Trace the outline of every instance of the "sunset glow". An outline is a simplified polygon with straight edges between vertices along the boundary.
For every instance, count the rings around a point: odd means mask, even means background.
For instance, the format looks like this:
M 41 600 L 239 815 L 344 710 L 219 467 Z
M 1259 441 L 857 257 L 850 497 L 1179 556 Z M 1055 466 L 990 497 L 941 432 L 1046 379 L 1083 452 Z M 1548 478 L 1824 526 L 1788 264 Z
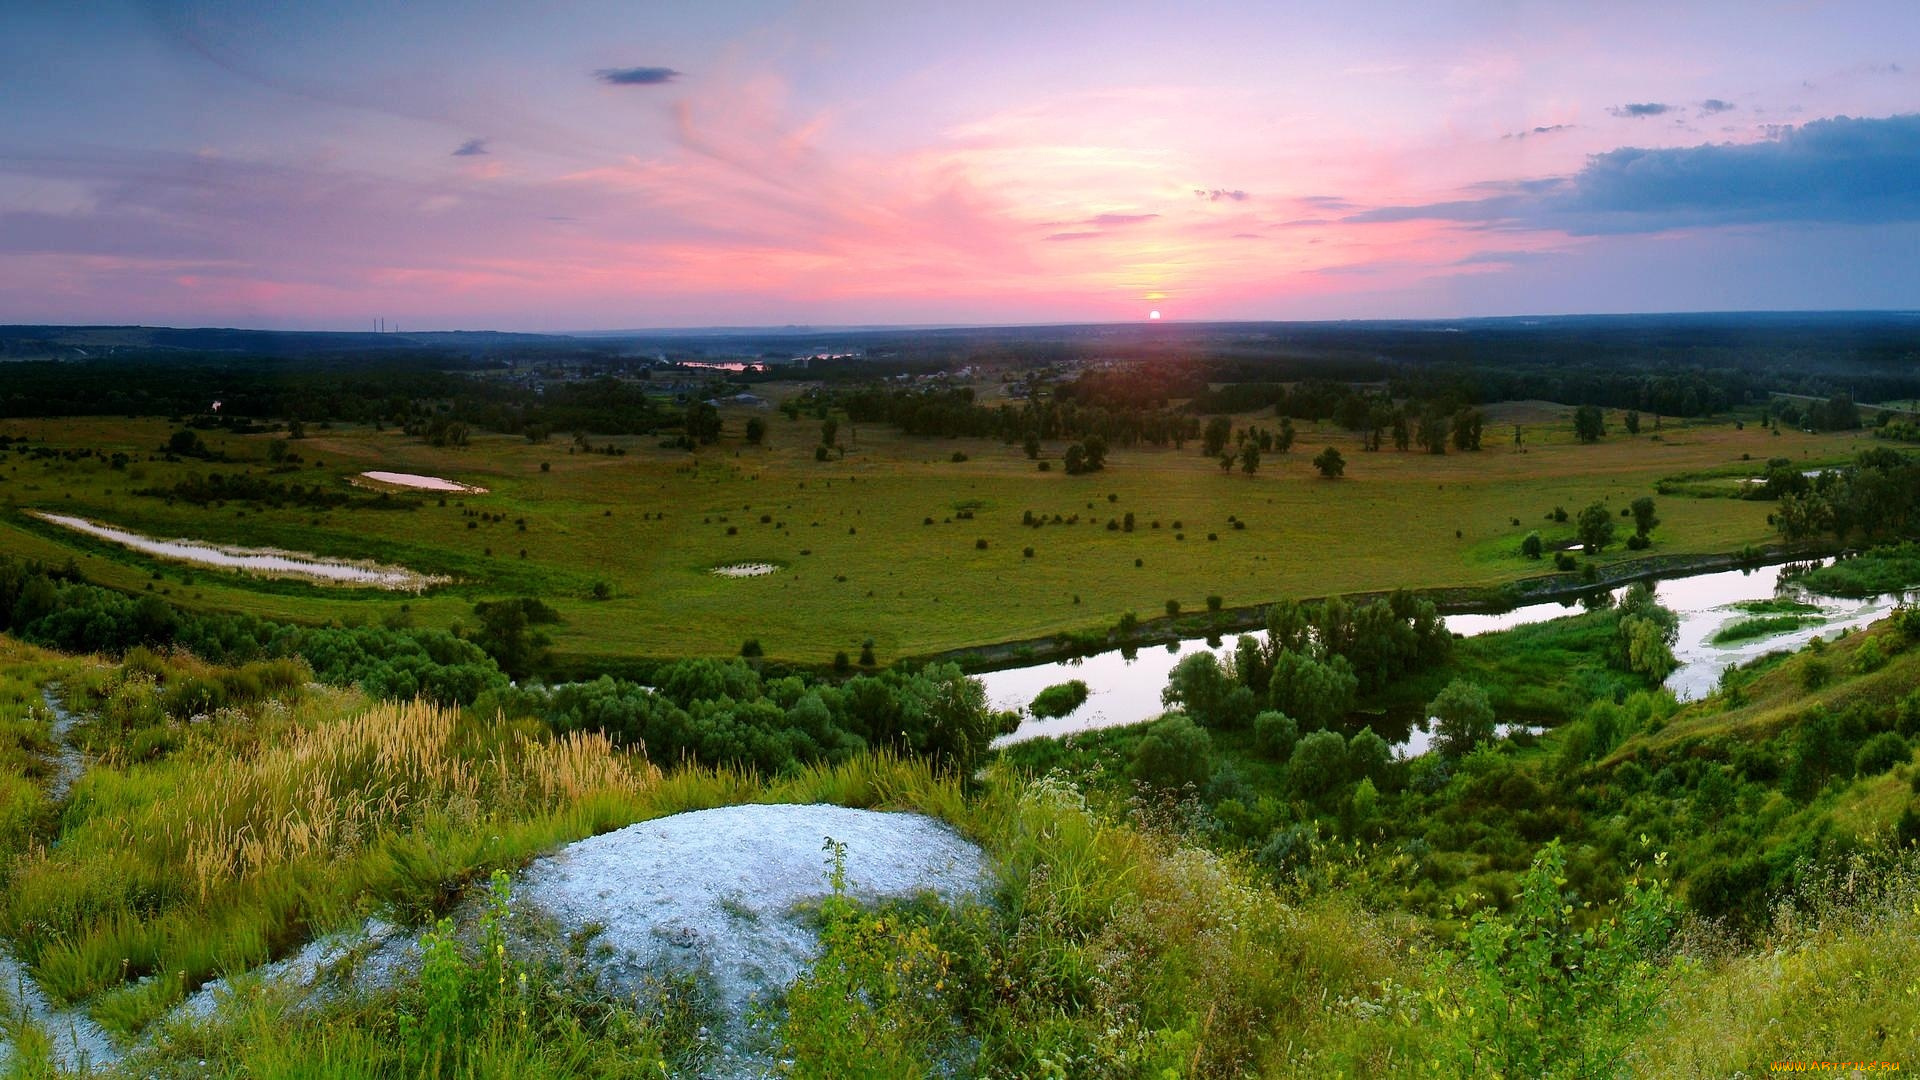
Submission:
M 1159 7 L 873 8 L 855 17 L 832 5 L 661 13 L 608 2 L 519 15 L 438 4 L 277 9 L 191 3 L 148 9 L 44 6 L 15 16 L 0 49 L 4 99 L 45 103 L 0 111 L 0 321 L 138 321 L 327 328 L 480 325 L 519 329 L 745 324 L 1138 319 L 1140 301 L 1178 300 L 1181 319 L 1361 317 L 1524 312 L 1912 305 L 1920 267 L 1920 118 L 1920 7 L 1896 2 L 1772 8 L 1763 19 L 1736 4 L 1516 11 L 1506 5 L 1222 5 L 1168 23 Z M 85 38 L 91 59 L 75 65 L 69 45 Z

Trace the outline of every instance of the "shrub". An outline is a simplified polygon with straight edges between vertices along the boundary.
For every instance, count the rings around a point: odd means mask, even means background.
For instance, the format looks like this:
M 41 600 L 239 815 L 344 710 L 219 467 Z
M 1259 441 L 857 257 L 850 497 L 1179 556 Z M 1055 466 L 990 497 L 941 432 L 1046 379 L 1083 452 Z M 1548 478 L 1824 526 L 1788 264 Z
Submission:
M 1209 595 L 1206 600 L 1207 608 L 1209 612 L 1219 613 L 1223 607 L 1223 598 L 1218 595 Z
M 1896 732 L 1886 731 L 1875 736 L 1862 746 L 1855 758 L 1855 774 L 1862 777 L 1877 776 L 1910 759 L 1911 748 L 1906 739 Z
M 988 540 L 984 538 L 980 538 L 976 540 L 976 550 L 987 550 L 989 546 Z
M 1176 617 L 1180 614 L 1181 606 L 1177 599 L 1168 599 L 1165 604 L 1165 610 L 1168 617 Z
M 1521 554 L 1530 559 L 1541 559 L 1543 551 L 1543 542 L 1538 532 L 1536 531 L 1528 534 L 1523 540 L 1521 546 Z
M 1291 755 L 1299 737 L 1298 727 L 1294 720 L 1282 712 L 1268 710 L 1259 713 L 1254 719 L 1253 728 L 1255 747 L 1263 756 L 1276 761 L 1286 761 Z
M 1129 775 L 1133 780 L 1164 790 L 1178 790 L 1189 785 L 1197 787 L 1205 782 L 1211 773 L 1211 740 L 1208 733 L 1183 714 L 1174 713 L 1153 724 L 1137 746 L 1129 767 Z
M 756 658 L 764 655 L 764 651 L 760 642 L 756 639 L 747 639 L 741 647 L 740 654 L 743 658 Z

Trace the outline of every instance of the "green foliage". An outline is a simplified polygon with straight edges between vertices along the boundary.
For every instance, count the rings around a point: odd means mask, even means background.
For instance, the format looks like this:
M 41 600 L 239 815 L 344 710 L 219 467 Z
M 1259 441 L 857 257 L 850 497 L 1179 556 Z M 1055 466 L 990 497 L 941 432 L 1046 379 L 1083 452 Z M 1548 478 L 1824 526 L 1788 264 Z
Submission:
M 1212 771 L 1212 741 L 1206 732 L 1183 714 L 1171 713 L 1150 726 L 1133 754 L 1128 773 L 1136 781 L 1166 791 L 1175 791 L 1204 783 Z
M 1615 526 L 1613 517 L 1603 503 L 1595 502 L 1582 509 L 1575 519 L 1576 533 L 1585 551 L 1589 554 L 1596 554 L 1612 542 Z
M 1537 560 L 1541 558 L 1544 550 L 1542 538 L 1536 530 L 1528 533 L 1521 543 L 1521 553 L 1524 557 Z
M 993 738 L 1014 728 L 1018 715 L 989 710 L 982 686 L 951 665 L 931 665 L 913 672 L 894 670 L 858 676 L 836 685 L 789 677 L 767 679 L 744 661 L 687 660 L 656 668 L 652 687 L 604 676 L 591 682 L 500 691 L 479 703 L 481 711 L 540 717 L 559 731 L 603 731 L 619 743 L 644 748 L 658 760 L 676 761 L 688 756 L 701 763 L 734 765 L 772 775 L 799 764 L 845 761 L 875 746 L 930 758 L 944 768 L 970 772 Z
M 1495 731 L 1495 713 L 1484 689 L 1473 683 L 1455 678 L 1426 707 L 1427 714 L 1435 720 L 1434 743 L 1436 750 L 1448 757 L 1460 757 L 1493 738 Z
M 1030 714 L 1042 718 L 1057 718 L 1069 715 L 1086 702 L 1090 692 L 1086 682 L 1077 679 L 1045 688 L 1036 695 L 1029 707 Z
M 1334 732 L 1322 729 L 1305 736 L 1297 742 L 1289 759 L 1287 774 L 1290 790 L 1311 802 L 1322 803 L 1348 782 L 1350 758 L 1346 741 Z
M 1343 477 L 1345 464 L 1344 458 L 1337 448 L 1329 446 L 1313 458 L 1312 463 L 1324 479 L 1337 479 Z
M 1632 1043 L 1658 1019 L 1667 974 L 1659 960 L 1678 923 L 1678 913 L 1659 880 L 1630 879 L 1613 913 L 1594 922 L 1591 904 L 1567 893 L 1566 856 L 1557 841 L 1543 848 L 1524 877 L 1510 917 L 1483 910 L 1470 921 L 1457 950 L 1440 953 L 1433 960 L 1426 997 L 1437 1022 L 1428 1028 L 1428 1069 L 1438 1075 L 1564 1078 L 1612 1077 L 1624 1071 Z
M 936 1054 L 956 1038 L 960 1030 L 952 1008 L 948 982 L 955 979 L 954 958 L 942 945 L 928 915 L 897 907 L 865 911 L 845 891 L 845 846 L 827 838 L 829 895 L 820 905 L 820 952 L 810 969 L 785 992 L 785 1014 L 776 1026 L 781 1056 L 788 1063 L 781 1074 L 813 1080 L 888 1080 L 935 1075 Z
M 1912 759 L 1912 750 L 1907 740 L 1897 732 L 1883 731 L 1866 742 L 1860 749 L 1855 759 L 1855 774 L 1863 777 L 1876 776 Z
M 1259 753 L 1271 760 L 1283 762 L 1289 759 L 1299 738 L 1298 726 L 1292 718 L 1281 712 L 1267 710 L 1256 714 L 1253 725 L 1254 745 Z
M 1574 413 L 1574 429 L 1576 437 L 1581 443 L 1594 443 L 1604 436 L 1606 428 L 1602 411 L 1595 405 L 1581 405 Z
M 1250 726 L 1258 709 L 1258 703 L 1251 689 L 1234 680 L 1211 652 L 1201 651 L 1182 658 L 1169 674 L 1168 682 L 1162 692 L 1162 703 L 1167 706 L 1183 708 L 1186 714 L 1199 724 L 1210 729 L 1239 730 Z
M 1274 657 L 1269 686 L 1269 702 L 1272 708 L 1297 719 L 1303 728 L 1316 730 L 1336 725 L 1352 708 L 1357 693 L 1358 681 L 1345 657 L 1336 655 L 1324 662 L 1288 649 L 1281 649 Z

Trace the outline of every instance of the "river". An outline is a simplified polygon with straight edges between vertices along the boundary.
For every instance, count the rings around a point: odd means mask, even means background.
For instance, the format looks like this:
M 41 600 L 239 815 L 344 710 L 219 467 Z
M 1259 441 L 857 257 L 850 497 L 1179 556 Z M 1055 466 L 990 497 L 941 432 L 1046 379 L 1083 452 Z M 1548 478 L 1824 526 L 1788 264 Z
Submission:
M 1731 605 L 1782 596 L 1782 565 L 1677 576 L 1657 583 L 1657 596 L 1681 618 L 1674 653 L 1680 664 L 1665 683 L 1683 702 L 1710 694 L 1723 670 L 1775 650 L 1800 648 L 1813 638 L 1862 627 L 1888 614 L 1898 603 L 1896 595 L 1861 601 L 1811 595 L 1789 584 L 1784 594 L 1819 607 L 1818 621 L 1796 630 L 1718 646 L 1709 640 L 1724 627 L 1749 615 Z M 1207 649 L 1226 658 L 1236 634 L 1211 647 L 1204 637 L 1140 649 L 1130 657 L 1120 649 L 1078 659 L 1006 669 L 978 675 L 994 708 L 1023 709 L 1043 688 L 1077 678 L 1091 690 L 1087 701 L 1070 715 L 1052 719 L 1025 718 L 1015 732 L 1000 739 L 999 744 L 1147 721 L 1164 711 L 1159 697 L 1169 674 L 1183 656 Z M 1496 614 L 1447 615 L 1446 626 L 1460 636 L 1469 637 L 1574 614 L 1583 610 L 1576 600 L 1527 605 Z M 1404 754 L 1424 752 L 1427 734 L 1416 728 L 1399 745 Z M 1612 593 L 1617 601 L 1624 587 Z

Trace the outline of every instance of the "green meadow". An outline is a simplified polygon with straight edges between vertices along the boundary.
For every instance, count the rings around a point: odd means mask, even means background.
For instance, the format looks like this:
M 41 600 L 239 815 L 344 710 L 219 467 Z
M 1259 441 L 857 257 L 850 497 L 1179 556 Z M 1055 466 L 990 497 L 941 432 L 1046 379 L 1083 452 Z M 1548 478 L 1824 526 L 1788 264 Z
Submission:
M 1395 587 L 1493 586 L 1552 570 L 1520 555 L 1520 540 L 1537 529 L 1549 551 L 1573 543 L 1573 524 L 1549 519 L 1599 500 L 1618 511 L 1674 474 L 1738 473 L 1776 456 L 1813 464 L 1842 460 L 1869 440 L 1715 421 L 1676 422 L 1629 437 L 1612 415 L 1608 437 L 1592 445 L 1575 441 L 1567 407 L 1514 402 L 1490 408 L 1485 450 L 1473 453 L 1363 452 L 1354 436 L 1329 424 L 1303 424 L 1293 453 L 1267 455 L 1257 473 L 1226 472 L 1196 449 L 1114 448 L 1102 472 L 1068 477 L 1059 463 L 1064 444 L 1042 446 L 1043 471 L 1016 446 L 989 440 L 909 437 L 879 425 L 841 426 L 843 455 L 815 461 L 820 423 L 767 410 L 728 410 L 721 443 L 695 452 L 662 448 L 657 437 L 594 437 L 589 448 L 477 433 L 466 447 L 434 447 L 394 430 L 335 426 L 286 443 L 300 463 L 270 473 L 269 447 L 285 435 L 200 432 L 209 450 L 233 460 L 165 459 L 160 449 L 178 427 L 160 419 L 8 421 L 0 430 L 56 450 L 98 450 L 81 461 L 14 450 L 0 454 L 0 551 L 60 565 L 72 558 L 89 581 L 156 594 L 178 605 L 316 623 L 470 624 L 477 599 L 539 595 L 563 616 L 549 631 L 560 662 L 734 654 L 755 638 L 771 659 L 820 665 L 871 640 L 879 661 L 1111 626 L 1127 611 L 1151 618 L 1173 601 L 1192 612 L 1217 595 L 1226 607 Z M 417 595 L 257 578 L 164 562 L 27 517 L 28 509 L 74 514 L 146 534 L 399 564 L 455 582 Z M 282 507 L 239 501 L 202 505 L 139 494 L 219 472 L 366 496 L 347 482 L 365 469 L 420 473 L 487 488 L 486 494 L 404 496 L 416 509 Z M 1628 520 L 1596 561 L 1727 552 L 1770 541 L 1769 504 L 1722 497 L 1660 497 L 1651 550 L 1627 552 Z M 1325 445 L 1346 455 L 1345 479 L 1323 480 L 1308 462 Z M 713 569 L 749 561 L 774 564 L 774 574 L 727 579 Z M 747 445 L 742 432 L 755 414 L 769 426 L 765 445 Z

